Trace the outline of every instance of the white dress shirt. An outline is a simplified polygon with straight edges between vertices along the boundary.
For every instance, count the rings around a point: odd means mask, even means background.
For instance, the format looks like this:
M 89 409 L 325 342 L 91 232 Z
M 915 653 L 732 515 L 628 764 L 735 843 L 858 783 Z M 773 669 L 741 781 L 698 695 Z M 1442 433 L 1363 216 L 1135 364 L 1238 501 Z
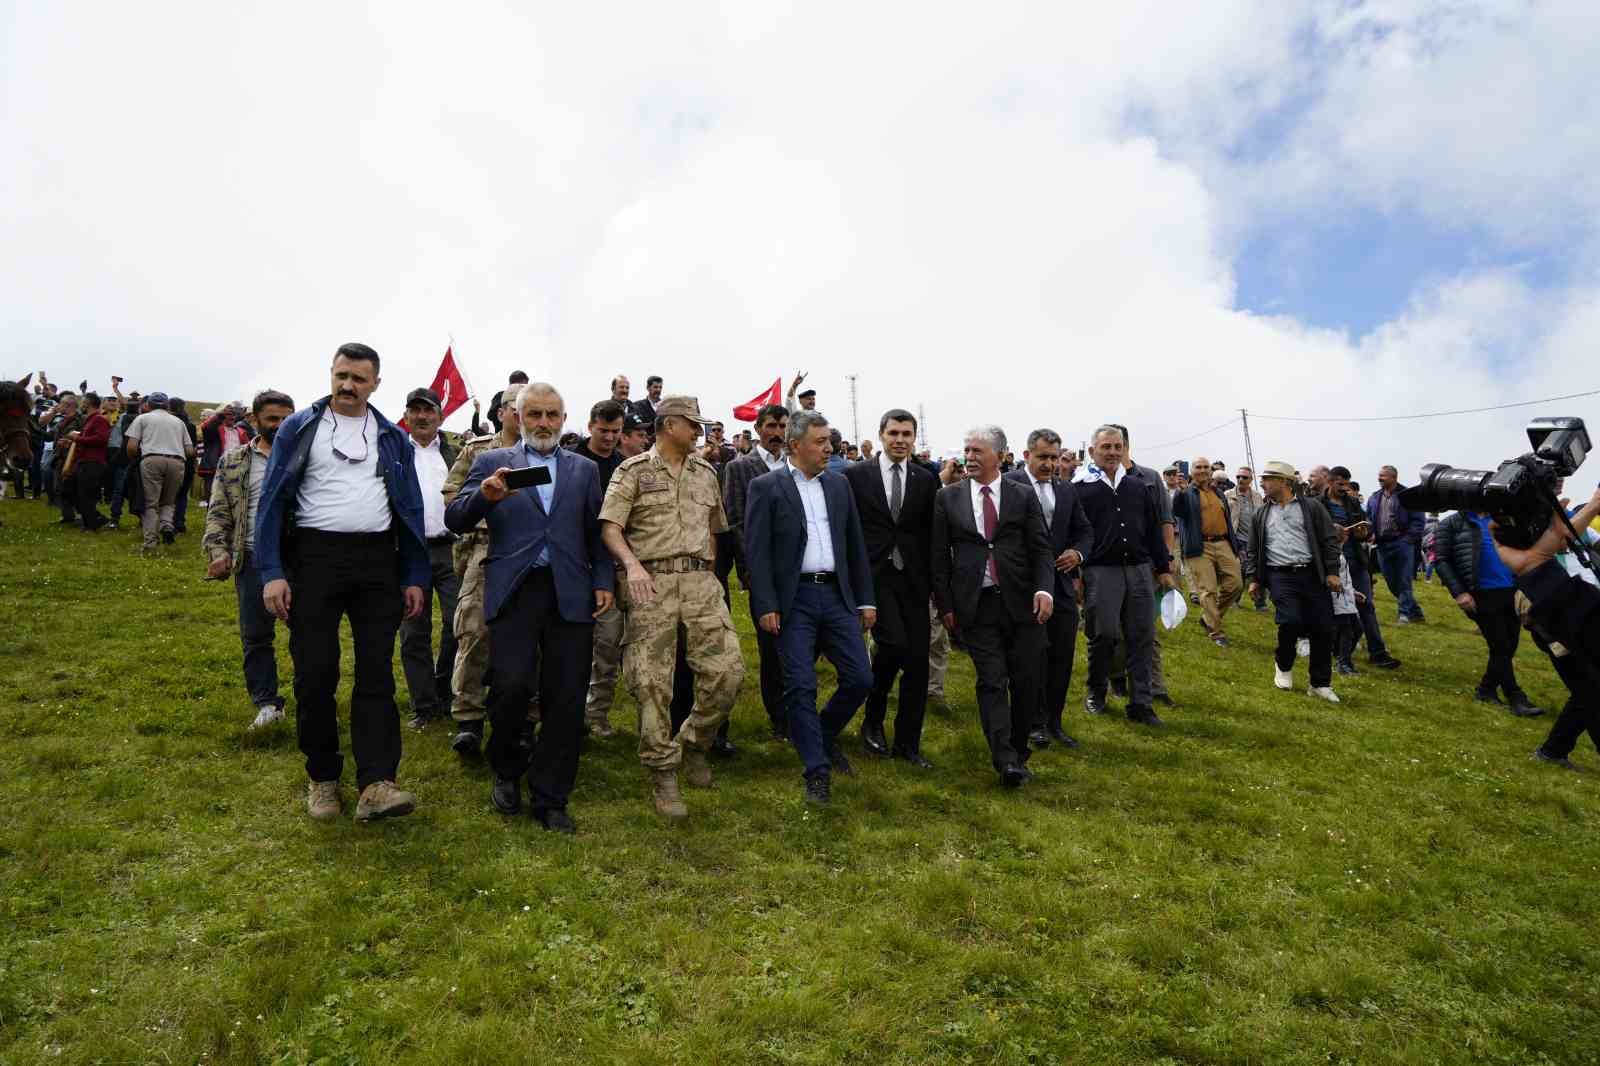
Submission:
M 415 466 L 423 503 L 425 536 L 430 540 L 445 536 L 449 533 L 444 521 L 445 507 L 442 494 L 448 471 L 440 445 L 440 437 L 436 434 L 432 442 L 425 447 L 412 438 L 415 455 Z
M 970 479 L 971 487 L 970 493 L 976 529 L 980 535 L 984 534 L 985 529 L 982 487 L 990 488 L 996 516 L 996 529 L 998 529 L 1001 512 L 1002 478 L 998 476 L 986 486 L 981 486 L 975 477 Z M 984 566 L 983 588 L 993 587 L 996 583 L 990 576 L 990 567 Z M 1041 589 L 1035 592 L 1048 596 L 1053 603 L 1053 595 L 1049 590 Z
M 385 532 L 392 527 L 393 516 L 386 485 L 378 468 L 378 426 L 371 417 L 351 418 L 336 415 L 330 408 L 324 410 L 320 423 L 316 428 L 297 495 L 297 525 L 326 532 L 359 533 Z M 335 446 L 353 461 L 342 460 L 332 455 Z
M 801 565 L 801 573 L 822 573 L 835 571 L 835 563 L 825 495 L 820 474 L 813 478 L 808 478 L 790 463 L 786 463 L 799 493 L 805 514 L 807 538 Z
M 769 472 L 783 468 L 785 464 L 785 459 L 781 452 L 775 455 L 766 451 L 764 447 L 757 447 L 756 453 L 763 462 Z
M 1040 501 L 1041 507 L 1044 511 L 1045 526 L 1048 531 L 1051 526 L 1056 499 L 1055 487 L 1053 481 L 1041 481 L 1035 478 L 1030 469 L 1025 467 L 1030 486 Z
M 884 489 L 886 501 L 893 501 L 893 483 L 892 468 L 897 465 L 900 467 L 900 474 L 902 497 L 902 505 L 904 500 L 904 496 L 909 484 L 909 459 L 895 463 L 891 461 L 885 453 L 879 452 L 878 459 Z

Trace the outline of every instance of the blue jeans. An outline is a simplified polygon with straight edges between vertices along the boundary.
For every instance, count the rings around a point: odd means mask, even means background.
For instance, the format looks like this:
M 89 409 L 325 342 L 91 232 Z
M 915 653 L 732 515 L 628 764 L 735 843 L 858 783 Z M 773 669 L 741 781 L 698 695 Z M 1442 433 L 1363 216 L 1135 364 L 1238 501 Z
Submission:
M 806 777 L 831 771 L 828 751 L 872 690 L 872 673 L 858 616 L 847 607 L 837 586 L 801 582 L 792 609 L 782 616 L 777 646 L 783 673 L 784 702 L 790 738 L 803 763 Z M 820 651 L 835 666 L 839 686 L 819 715 L 817 707 L 816 655 Z
M 1388 588 L 1398 601 L 1400 616 L 1412 620 L 1422 620 L 1423 613 L 1412 592 L 1415 573 L 1415 549 L 1408 539 L 1395 539 L 1377 544 L 1378 563 Z
M 1359 549 L 1355 554 L 1357 561 L 1349 566 L 1353 588 L 1365 598 L 1357 604 L 1359 623 L 1367 642 L 1368 656 L 1373 659 L 1385 659 L 1388 654 L 1372 600 L 1373 594 L 1373 584 L 1370 571 Z
M 111 496 L 110 501 L 111 519 L 115 521 L 120 519 L 127 494 L 128 473 L 131 465 L 127 463 L 121 463 L 111 468 Z
M 279 693 L 274 644 L 276 618 L 265 609 L 262 597 L 263 584 L 251 554 L 247 553 L 240 569 L 235 577 L 239 627 L 243 651 L 243 666 L 247 689 L 253 706 L 271 705 L 281 709 L 285 702 Z

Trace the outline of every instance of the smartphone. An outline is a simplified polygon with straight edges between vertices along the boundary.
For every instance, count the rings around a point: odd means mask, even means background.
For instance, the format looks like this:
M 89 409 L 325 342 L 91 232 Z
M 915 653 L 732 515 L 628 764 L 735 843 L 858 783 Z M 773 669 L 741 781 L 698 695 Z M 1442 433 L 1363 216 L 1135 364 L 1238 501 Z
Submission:
M 516 490 L 548 484 L 552 481 L 551 472 L 546 468 L 541 466 L 511 469 L 505 474 L 503 479 L 509 489 Z

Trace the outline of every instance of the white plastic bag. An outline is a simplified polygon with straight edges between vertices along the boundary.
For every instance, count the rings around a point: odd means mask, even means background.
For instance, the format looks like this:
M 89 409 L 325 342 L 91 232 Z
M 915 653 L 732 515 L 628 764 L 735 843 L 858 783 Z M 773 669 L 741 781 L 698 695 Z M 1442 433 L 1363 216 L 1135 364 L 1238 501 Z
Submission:
M 1167 630 L 1175 629 L 1184 622 L 1188 613 L 1188 604 L 1187 599 L 1180 590 L 1175 588 L 1167 591 L 1161 598 L 1159 608 L 1160 617 L 1163 625 Z

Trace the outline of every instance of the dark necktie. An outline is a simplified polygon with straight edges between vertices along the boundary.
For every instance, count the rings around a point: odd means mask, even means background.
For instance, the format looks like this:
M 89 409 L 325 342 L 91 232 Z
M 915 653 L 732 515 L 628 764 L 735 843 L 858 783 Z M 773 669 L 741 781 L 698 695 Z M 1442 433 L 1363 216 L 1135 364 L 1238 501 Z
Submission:
M 903 501 L 901 468 L 899 463 L 892 463 L 891 468 L 891 489 L 889 503 L 892 519 L 897 524 L 901 512 Z M 897 545 L 892 551 L 891 559 L 894 566 L 897 570 L 904 570 L 903 557 Z
M 985 539 L 991 545 L 987 562 L 988 574 L 993 584 L 998 585 L 998 575 L 992 547 L 997 525 L 997 510 L 994 503 L 990 486 L 982 486 L 980 490 L 982 497 Z

